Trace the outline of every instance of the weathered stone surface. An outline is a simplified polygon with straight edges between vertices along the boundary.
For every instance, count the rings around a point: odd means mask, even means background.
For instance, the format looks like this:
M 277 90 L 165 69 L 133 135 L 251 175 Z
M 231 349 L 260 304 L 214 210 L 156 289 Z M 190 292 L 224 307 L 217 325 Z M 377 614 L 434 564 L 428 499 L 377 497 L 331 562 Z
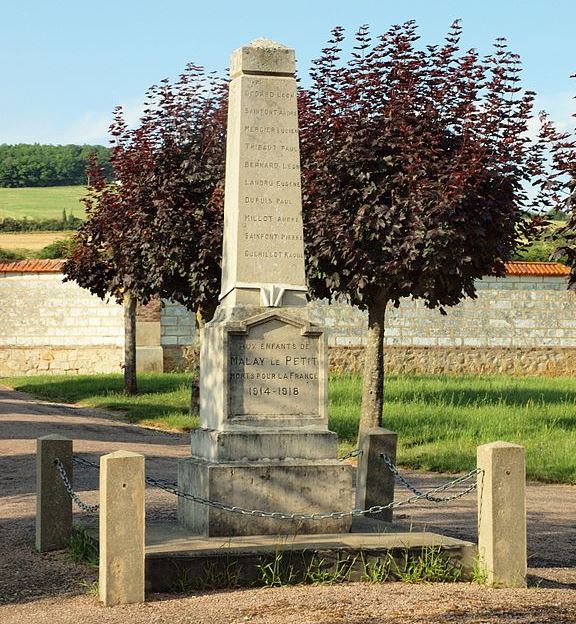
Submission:
M 178 486 L 185 491 L 197 493 L 210 499 L 245 508 L 268 511 L 314 513 L 349 510 L 352 485 L 352 467 L 332 460 L 311 462 L 283 462 L 209 463 L 193 457 L 178 461 Z M 293 520 L 262 518 L 223 511 L 179 498 L 178 516 L 181 523 L 195 533 L 210 536 L 255 535 L 277 534 L 282 535 L 349 532 L 352 518 L 317 520 Z
M 563 348 L 543 347 L 539 348 L 473 347 L 419 347 L 385 346 L 385 372 L 399 374 L 485 374 L 534 375 L 557 376 L 576 375 L 576 347 Z M 364 360 L 364 347 L 352 346 L 336 346 L 328 348 L 330 371 L 340 373 L 359 373 L 363 370 Z
M 327 400 L 326 349 L 322 329 L 312 326 L 282 309 L 275 309 L 247 318 L 242 322 L 209 323 L 205 328 L 201 347 L 200 416 L 202 425 L 210 429 L 228 428 L 239 425 L 275 427 L 313 426 L 327 428 Z
M 161 373 L 164 369 L 164 354 L 161 346 L 136 346 L 136 368 L 137 372 L 154 372 Z
M 59 458 L 64 465 L 67 474 L 71 482 L 73 477 L 72 466 L 72 457 L 73 445 L 72 440 L 59 435 L 49 435 L 37 439 L 36 468 L 36 536 L 35 545 L 39 552 L 66 548 L 72 529 L 72 502 L 54 463 L 55 458 Z
M 300 427 L 293 430 L 280 430 L 276 429 L 264 430 L 260 429 L 256 432 L 249 430 L 213 430 L 201 428 L 192 431 L 191 449 L 192 455 L 198 458 L 216 462 L 286 460 L 316 460 L 333 459 L 337 454 L 337 434 L 329 431 L 317 431 Z
M 160 346 L 161 336 L 161 325 L 160 321 L 143 321 L 137 320 L 136 327 L 136 343 L 137 347 L 153 347 Z
M 380 428 L 375 428 L 361 431 L 359 439 L 359 447 L 362 452 L 358 459 L 357 481 L 356 488 L 356 508 L 365 509 L 375 506 L 384 506 L 394 501 L 394 493 L 395 477 L 381 458 L 383 453 L 387 456 L 396 464 L 397 433 Z M 370 517 L 392 523 L 393 513 L 392 509 L 387 509 L 380 512 L 366 515 Z
M 304 270 L 304 253 L 301 208 L 301 193 L 294 51 L 272 42 L 273 47 L 267 48 L 264 40 L 237 50 L 232 55 L 226 166 L 225 209 L 221 297 L 223 305 L 267 305 L 283 298 L 283 305 L 305 305 L 306 284 Z
M 524 448 L 519 445 L 499 441 L 477 447 L 477 465 L 482 471 L 478 476 L 478 546 L 480 567 L 486 572 L 488 584 L 503 587 L 526 587 L 527 559 L 525 484 L 525 461 Z
M 260 73 L 267 75 L 282 74 L 288 74 L 291 78 L 295 71 L 295 51 L 284 45 L 269 39 L 260 38 L 253 41 L 249 44 L 234 51 L 231 56 L 231 61 L 230 74 L 232 79 L 241 73 L 245 74 Z
M 49 375 L 103 373 L 120 373 L 123 360 L 123 351 L 121 347 L 96 346 L 62 347 L 48 346 L 28 347 L 12 346 L 0 347 L 0 376 L 39 375 Z
M 144 527 L 144 456 L 128 451 L 119 451 L 100 457 L 100 495 L 99 530 L 100 559 L 99 566 L 99 599 L 107 606 L 140 602 L 144 601 L 144 550 L 145 546 Z

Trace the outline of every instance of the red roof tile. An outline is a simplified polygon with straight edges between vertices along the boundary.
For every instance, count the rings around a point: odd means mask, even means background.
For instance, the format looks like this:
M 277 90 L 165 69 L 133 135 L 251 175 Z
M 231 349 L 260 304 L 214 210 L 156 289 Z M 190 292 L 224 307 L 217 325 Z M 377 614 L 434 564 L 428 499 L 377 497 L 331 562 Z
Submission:
M 518 276 L 565 277 L 570 274 L 570 268 L 560 263 L 550 262 L 511 262 L 506 264 L 506 271 L 508 276 Z M 65 260 L 57 259 L 47 259 L 43 260 L 35 259 L 26 259 L 28 260 L 6 261 L 0 261 L 0 272 L 39 273 L 52 272 L 56 273 L 61 271 Z
M 36 273 L 42 273 L 51 272 L 56 273 L 61 272 L 64 262 L 62 259 L 24 259 L 26 260 L 6 261 L 0 261 L 0 272 Z
M 529 276 L 552 277 L 567 277 L 570 273 L 570 268 L 560 263 L 550 262 L 511 262 L 506 264 L 506 272 L 508 276 Z

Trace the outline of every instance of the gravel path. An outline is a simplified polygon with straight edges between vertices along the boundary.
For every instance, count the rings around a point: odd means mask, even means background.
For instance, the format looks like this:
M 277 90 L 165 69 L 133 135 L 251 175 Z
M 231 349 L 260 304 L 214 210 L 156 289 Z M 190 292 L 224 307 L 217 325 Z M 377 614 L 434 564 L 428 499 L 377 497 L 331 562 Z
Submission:
M 29 396 L 0 388 L 0 620 L 1 624 L 53 622 L 62 623 L 128 622 L 132 624 L 163 622 L 224 623 L 246 622 L 287 623 L 445 623 L 481 624 L 499 622 L 576 624 L 576 486 L 529 484 L 527 490 L 530 588 L 525 590 L 493 590 L 469 584 L 443 585 L 408 585 L 400 583 L 377 585 L 355 583 L 333 586 L 268 588 L 192 594 L 185 596 L 152 595 L 145 604 L 105 609 L 84 588 L 96 578 L 92 569 L 71 563 L 64 551 L 42 554 L 33 551 L 35 500 L 35 439 L 55 432 L 75 439 L 74 451 L 90 459 L 121 448 L 145 454 L 148 474 L 175 479 L 175 459 L 189 455 L 188 435 L 157 432 L 117 421 L 103 412 L 40 401 Z M 470 496 L 446 507 L 431 507 L 425 504 L 409 506 L 400 520 L 468 540 L 475 540 L 475 498 Z M 147 490 L 147 517 L 174 519 L 176 502 L 169 494 L 156 490 Z M 87 503 L 97 501 L 97 476 L 94 471 L 77 469 L 74 483 Z M 408 476 L 425 487 L 442 483 L 446 476 L 408 472 Z M 75 519 L 86 521 L 86 515 L 75 511 Z

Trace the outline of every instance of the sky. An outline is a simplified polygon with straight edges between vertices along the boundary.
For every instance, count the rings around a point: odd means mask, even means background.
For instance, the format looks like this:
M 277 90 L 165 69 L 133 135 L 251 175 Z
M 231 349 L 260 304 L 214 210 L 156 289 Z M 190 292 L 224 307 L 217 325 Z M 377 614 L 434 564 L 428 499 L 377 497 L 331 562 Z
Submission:
M 335 26 L 343 26 L 352 35 L 361 24 L 368 24 L 376 36 L 395 24 L 415 18 L 424 45 L 440 43 L 454 19 L 463 19 L 463 48 L 476 48 L 483 54 L 489 53 L 495 37 L 506 37 L 512 50 L 520 54 L 524 67 L 522 86 L 538 93 L 537 107 L 546 109 L 563 129 L 573 127 L 572 113 L 576 111 L 576 80 L 569 77 L 576 72 L 576 0 L 415 0 L 393 1 L 287 0 L 228 1 L 218 0 L 98 0 L 0 0 L 0 143 L 90 143 L 109 144 L 108 128 L 114 106 L 122 104 L 131 123 L 138 122 L 146 89 L 166 77 L 173 80 L 190 61 L 225 74 L 232 50 L 262 36 L 295 48 L 300 76 L 305 75 L 312 59 L 318 56 Z

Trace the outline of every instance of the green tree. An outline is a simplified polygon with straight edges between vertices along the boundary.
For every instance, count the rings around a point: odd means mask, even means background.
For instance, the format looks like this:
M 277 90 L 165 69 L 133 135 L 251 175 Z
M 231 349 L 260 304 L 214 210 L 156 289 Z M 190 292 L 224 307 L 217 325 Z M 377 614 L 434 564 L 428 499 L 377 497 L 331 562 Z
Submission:
M 27 187 L 73 185 L 86 184 L 86 170 L 90 156 L 94 155 L 100 164 L 104 175 L 109 178 L 111 174 L 111 169 L 109 161 L 110 149 L 102 146 L 95 146 L 23 144 L 10 145 L 2 144 L 0 148 L 0 187 Z

